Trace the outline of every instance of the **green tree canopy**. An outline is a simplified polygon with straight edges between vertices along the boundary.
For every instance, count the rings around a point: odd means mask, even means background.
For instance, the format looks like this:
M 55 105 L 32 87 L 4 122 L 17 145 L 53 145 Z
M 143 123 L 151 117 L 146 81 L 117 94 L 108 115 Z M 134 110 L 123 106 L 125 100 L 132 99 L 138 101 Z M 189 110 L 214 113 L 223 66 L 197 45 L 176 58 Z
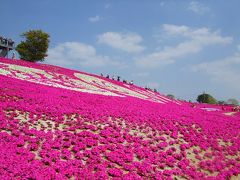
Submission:
M 240 104 L 239 103 L 236 99 L 232 98 L 231 98 L 227 100 L 227 104 L 236 105 L 236 106 Z
M 32 30 L 25 32 L 21 35 L 25 40 L 23 41 L 21 41 L 21 43 L 17 45 L 16 49 L 20 56 L 20 60 L 21 59 L 33 62 L 42 61 L 44 61 L 44 59 L 47 55 L 46 53 L 48 49 L 49 45 L 49 35 L 41 30 Z
M 204 94 L 200 94 L 197 98 L 197 101 L 200 103 L 217 104 L 217 100 L 212 96 L 210 94 L 202 93 Z
M 222 100 L 221 100 L 217 102 L 219 103 L 218 104 L 222 105 L 226 104 L 226 102 Z
M 167 97 L 171 99 L 175 99 L 175 96 L 171 94 L 168 94 Z

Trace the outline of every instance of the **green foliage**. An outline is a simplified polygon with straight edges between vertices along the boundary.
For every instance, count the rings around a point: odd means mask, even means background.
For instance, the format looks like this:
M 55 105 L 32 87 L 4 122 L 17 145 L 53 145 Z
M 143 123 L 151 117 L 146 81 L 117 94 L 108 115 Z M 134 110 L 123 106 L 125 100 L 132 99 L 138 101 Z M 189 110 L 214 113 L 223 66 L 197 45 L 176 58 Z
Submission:
M 226 102 L 222 100 L 218 101 L 219 106 L 220 105 L 222 105 L 226 104 Z
M 204 93 L 202 94 L 197 97 L 197 101 L 200 103 L 217 104 L 217 100 L 215 98 L 208 94 Z
M 168 94 L 167 97 L 171 99 L 175 99 L 175 96 L 171 94 Z
M 239 103 L 236 99 L 232 98 L 231 98 L 227 100 L 227 104 L 236 105 L 236 106 L 240 104 Z
M 49 45 L 49 35 L 41 30 L 32 30 L 25 32 L 21 35 L 24 39 L 25 37 L 25 41 L 21 41 L 21 43 L 17 45 L 16 49 L 18 52 L 20 56 L 20 60 L 21 59 L 33 62 L 42 61 L 44 61 L 44 58 L 47 56 L 46 53 L 48 49 Z

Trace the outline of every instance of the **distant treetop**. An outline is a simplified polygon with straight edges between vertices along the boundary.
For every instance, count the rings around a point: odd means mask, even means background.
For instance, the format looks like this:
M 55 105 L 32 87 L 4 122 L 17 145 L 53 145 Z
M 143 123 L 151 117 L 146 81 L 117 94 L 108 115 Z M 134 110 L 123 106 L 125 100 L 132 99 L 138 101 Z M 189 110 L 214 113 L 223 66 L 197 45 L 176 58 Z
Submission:
M 236 105 L 236 106 L 240 104 L 239 103 L 238 100 L 234 99 L 235 98 L 231 98 L 227 100 L 227 104 Z
M 175 96 L 171 94 L 168 94 L 167 97 L 171 99 L 175 99 Z
M 217 104 L 217 100 L 212 96 L 210 94 L 202 93 L 204 94 L 200 94 L 197 98 L 197 101 L 200 103 Z
M 25 32 L 20 35 L 26 40 L 22 41 L 21 42 L 21 43 L 17 45 L 16 49 L 20 56 L 20 60 L 21 59 L 33 62 L 42 61 L 44 61 L 44 59 L 47 55 L 46 53 L 48 49 L 49 45 L 49 34 L 46 33 L 41 30 L 32 30 Z

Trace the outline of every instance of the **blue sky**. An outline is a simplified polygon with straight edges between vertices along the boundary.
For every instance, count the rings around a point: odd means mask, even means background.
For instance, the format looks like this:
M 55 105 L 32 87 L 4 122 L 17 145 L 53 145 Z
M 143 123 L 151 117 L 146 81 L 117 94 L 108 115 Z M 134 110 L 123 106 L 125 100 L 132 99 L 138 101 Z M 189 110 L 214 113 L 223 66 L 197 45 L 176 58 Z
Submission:
M 153 88 L 157 88 L 161 93 L 172 94 L 181 99 L 195 100 L 197 96 L 204 91 L 212 95 L 219 100 L 226 100 L 230 98 L 240 99 L 240 27 L 239 14 L 240 0 L 189 1 L 185 0 L 118 0 L 92 0 L 88 1 L 82 0 L 45 0 L 37 1 L 32 0 L 14 1 L 2 0 L 0 8 L 1 14 L 1 22 L 0 35 L 13 38 L 17 43 L 21 41 L 20 34 L 31 29 L 41 29 L 50 34 L 50 45 L 47 58 L 45 63 L 52 64 L 96 74 L 120 75 L 123 79 L 132 80 L 141 87 L 147 85 Z

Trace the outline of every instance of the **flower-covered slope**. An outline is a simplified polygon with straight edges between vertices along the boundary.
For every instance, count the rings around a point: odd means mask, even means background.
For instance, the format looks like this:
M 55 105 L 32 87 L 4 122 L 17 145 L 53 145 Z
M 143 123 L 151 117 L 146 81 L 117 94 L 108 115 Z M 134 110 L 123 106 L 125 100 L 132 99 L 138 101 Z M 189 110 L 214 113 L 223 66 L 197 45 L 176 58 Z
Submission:
M 84 73 L 53 66 L 4 59 L 0 59 L 0 179 L 131 179 L 228 179 L 236 177 L 240 172 L 240 114 L 236 113 L 230 116 L 223 114 L 231 109 L 225 109 L 221 107 L 216 111 L 207 111 L 203 108 L 211 108 L 211 106 L 201 106 L 170 100 L 159 94 L 144 90 L 144 89 Z
M 61 88 L 82 92 L 105 95 L 125 97 L 127 96 L 136 97 L 141 99 L 148 100 L 155 102 L 163 103 L 170 102 L 175 103 L 179 103 L 179 102 L 171 100 L 157 93 L 150 91 L 145 91 L 145 89 L 136 86 L 123 83 L 94 75 L 91 75 L 86 73 L 75 71 L 53 66 L 42 65 L 38 65 L 25 62 L 21 61 L 21 62 L 14 60 L 1 59 L 0 64 L 0 75 L 4 75 L 9 77 L 40 84 L 45 85 Z

